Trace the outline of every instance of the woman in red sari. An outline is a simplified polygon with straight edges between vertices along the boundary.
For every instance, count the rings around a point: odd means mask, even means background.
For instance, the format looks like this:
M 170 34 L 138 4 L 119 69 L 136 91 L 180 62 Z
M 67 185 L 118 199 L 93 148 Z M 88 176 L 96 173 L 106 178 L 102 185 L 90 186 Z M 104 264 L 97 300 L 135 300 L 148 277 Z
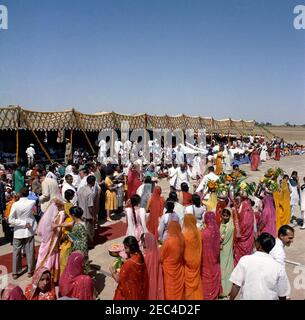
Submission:
M 123 264 L 119 273 L 117 273 L 113 265 L 109 268 L 114 280 L 118 283 L 113 300 L 147 300 L 148 296 L 148 277 L 147 270 L 142 252 L 140 250 L 138 242 L 136 238 L 132 236 L 128 236 L 123 241 L 125 252 L 128 257 L 127 261 Z
M 25 300 L 25 297 L 21 288 L 20 287 L 15 285 L 9 284 L 6 288 L 2 290 L 0 296 L 0 300 Z
M 142 183 L 140 179 L 140 175 L 135 165 L 132 165 L 128 173 L 127 182 L 127 198 L 129 199 L 135 194 L 136 194 L 137 189 L 139 188 Z
M 237 218 L 235 222 L 237 225 L 237 229 L 234 246 L 234 265 L 235 267 L 242 256 L 252 254 L 254 245 L 254 212 L 252 208 L 251 203 L 246 194 L 241 194 L 241 202 L 237 212 Z
M 32 279 L 32 283 L 27 286 L 25 290 L 25 294 L 26 300 L 57 300 L 54 284 L 51 276 L 51 272 L 46 268 L 43 267 L 36 270 Z
M 93 281 L 90 276 L 84 274 L 85 256 L 81 251 L 75 251 L 69 256 L 67 264 L 60 278 L 59 284 L 59 288 L 60 296 L 65 297 L 75 298 L 81 300 L 94 300 L 94 285 Z
M 280 153 L 280 147 L 278 143 L 275 148 L 275 152 L 274 150 L 275 154 L 275 155 L 274 159 L 277 161 L 280 161 L 281 154 Z
M 151 234 L 153 234 L 156 240 L 158 240 L 158 231 L 159 219 L 163 214 L 165 203 L 164 199 L 161 195 L 162 189 L 158 186 L 156 186 L 151 197 L 148 202 L 148 206 L 147 206 L 149 214 L 147 224 L 147 228 Z
M 171 221 L 168 226 L 168 236 L 163 245 L 161 249 L 161 260 L 162 264 L 164 281 L 165 299 L 168 300 L 183 300 L 185 297 L 185 289 L 184 266 L 184 246 L 185 248 L 184 240 L 179 222 L 175 221 Z
M 260 161 L 260 154 L 257 149 L 258 148 L 254 148 L 254 149 L 251 155 L 251 170 L 253 171 L 257 171 L 258 169 L 258 168 Z
M 148 300 L 164 300 L 164 286 L 162 269 L 160 255 L 158 245 L 156 240 L 154 236 L 150 233 L 144 233 L 143 236 L 144 258 L 147 269 L 149 277 L 148 290 Z
M 221 292 L 221 276 L 220 253 L 220 231 L 216 221 L 214 212 L 207 212 L 204 217 L 204 221 L 206 228 L 202 231 L 201 235 L 202 241 L 202 256 L 201 273 L 203 293 L 203 300 L 214 300 L 218 298 Z

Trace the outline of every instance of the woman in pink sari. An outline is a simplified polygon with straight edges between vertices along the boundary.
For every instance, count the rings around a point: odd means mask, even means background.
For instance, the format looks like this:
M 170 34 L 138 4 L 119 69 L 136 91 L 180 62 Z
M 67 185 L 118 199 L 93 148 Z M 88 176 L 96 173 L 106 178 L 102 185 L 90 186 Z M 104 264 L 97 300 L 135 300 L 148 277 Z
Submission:
M 151 233 L 145 233 L 143 236 L 144 258 L 149 277 L 149 285 L 148 300 L 164 300 L 164 287 L 162 267 L 160 257 L 160 255 L 156 239 Z
M 132 165 L 128 173 L 127 184 L 127 198 L 129 199 L 135 194 L 136 194 L 137 189 L 139 188 L 142 183 L 140 179 L 140 175 L 135 165 Z
M 204 217 L 204 222 L 206 226 L 201 235 L 202 239 L 202 255 L 201 274 L 203 294 L 203 300 L 214 300 L 218 298 L 221 292 L 221 276 L 220 253 L 220 231 L 216 221 L 215 214 L 214 212 L 207 212 Z
M 54 283 L 57 283 L 59 279 L 59 271 L 60 267 L 59 258 L 59 242 L 61 234 L 61 228 L 53 228 L 53 224 L 57 225 L 63 223 L 65 218 L 65 214 L 63 208 L 63 204 L 59 201 L 53 201 L 51 203 L 41 219 L 38 226 L 37 233 L 38 236 L 41 237 L 41 243 L 39 249 L 38 258 L 36 266 L 36 270 L 43 267 L 48 269 L 51 273 Z
M 263 209 L 262 213 L 260 217 L 259 234 L 263 233 L 263 232 L 271 234 L 275 239 L 277 237 L 276 232 L 276 210 L 274 201 L 273 194 L 266 191 L 263 200 Z
M 241 198 L 241 202 L 237 214 L 237 218 L 236 220 L 238 232 L 236 234 L 234 246 L 234 265 L 235 267 L 242 256 L 252 254 L 254 245 L 254 212 L 250 201 L 245 194 Z
M 260 161 L 260 154 L 256 148 L 255 148 L 252 153 L 251 156 L 251 170 L 253 171 L 257 171 L 258 169 L 258 168 Z
M 59 282 L 59 290 L 60 296 L 62 296 L 79 299 L 80 300 L 94 300 L 94 285 L 93 281 L 90 276 L 84 274 L 85 256 L 81 251 L 74 251 L 69 257 L 68 262 L 62 275 Z
M 9 284 L 6 288 L 2 290 L 0 296 L 0 300 L 25 300 L 25 297 L 23 292 L 21 288 L 20 287 L 15 285 Z

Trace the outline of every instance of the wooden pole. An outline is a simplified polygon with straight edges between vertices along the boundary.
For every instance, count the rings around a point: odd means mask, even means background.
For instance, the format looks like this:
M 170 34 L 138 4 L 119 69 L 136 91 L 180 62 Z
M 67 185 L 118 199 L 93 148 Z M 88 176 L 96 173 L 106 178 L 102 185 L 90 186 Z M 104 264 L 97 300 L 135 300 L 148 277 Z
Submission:
M 46 156 L 48 160 L 52 163 L 53 161 L 49 155 L 47 151 L 36 134 L 32 128 L 31 130 L 38 143 Z
M 17 127 L 16 134 L 16 164 L 18 164 L 19 160 L 19 130 Z
M 116 156 L 114 148 L 114 129 L 112 129 L 111 134 L 111 151 L 112 155 L 115 155 Z
M 95 151 L 86 133 L 83 129 L 81 129 L 84 134 L 87 141 L 93 153 L 94 155 L 95 153 Z
M 71 129 L 70 136 L 71 149 L 72 151 L 73 141 L 73 129 Z M 73 152 L 72 153 L 73 155 Z

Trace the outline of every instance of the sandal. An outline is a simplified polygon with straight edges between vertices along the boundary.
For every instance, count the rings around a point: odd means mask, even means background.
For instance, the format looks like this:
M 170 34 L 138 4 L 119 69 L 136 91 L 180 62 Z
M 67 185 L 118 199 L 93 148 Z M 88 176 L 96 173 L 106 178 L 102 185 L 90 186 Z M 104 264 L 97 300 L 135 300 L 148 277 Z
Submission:
M 12 277 L 14 280 L 17 280 L 19 276 L 17 275 L 19 274 L 13 274 Z

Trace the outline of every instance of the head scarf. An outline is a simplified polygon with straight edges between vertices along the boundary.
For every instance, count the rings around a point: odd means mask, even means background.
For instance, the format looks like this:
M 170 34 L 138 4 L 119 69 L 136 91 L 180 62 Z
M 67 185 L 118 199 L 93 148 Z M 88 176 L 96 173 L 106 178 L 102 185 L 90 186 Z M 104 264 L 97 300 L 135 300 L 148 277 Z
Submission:
M 33 299 L 37 293 L 38 286 L 39 282 L 42 277 L 44 273 L 49 273 L 50 275 L 51 280 L 50 285 L 50 291 L 54 290 L 54 285 L 52 280 L 52 276 L 50 270 L 44 267 L 40 267 L 42 268 L 38 268 L 35 272 L 32 279 L 31 294 L 31 300 L 33 300 Z
M 74 251 L 69 257 L 68 262 L 62 275 L 60 279 L 59 285 L 59 289 L 61 296 L 64 296 L 76 298 L 80 300 L 93 300 L 93 291 L 94 291 L 92 279 L 88 275 L 84 275 L 84 271 L 85 259 L 84 255 L 79 251 Z

